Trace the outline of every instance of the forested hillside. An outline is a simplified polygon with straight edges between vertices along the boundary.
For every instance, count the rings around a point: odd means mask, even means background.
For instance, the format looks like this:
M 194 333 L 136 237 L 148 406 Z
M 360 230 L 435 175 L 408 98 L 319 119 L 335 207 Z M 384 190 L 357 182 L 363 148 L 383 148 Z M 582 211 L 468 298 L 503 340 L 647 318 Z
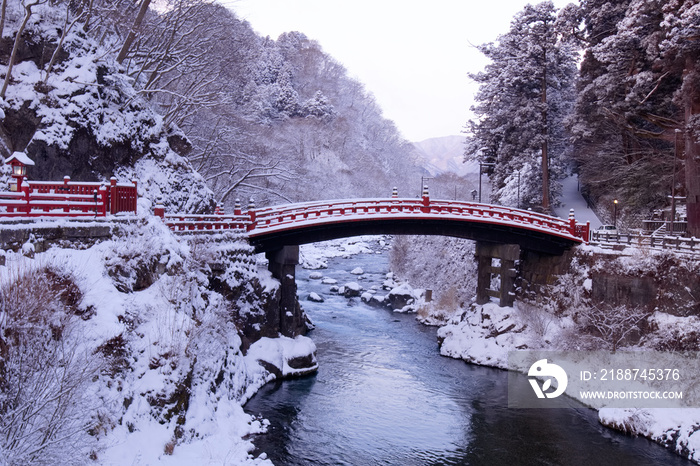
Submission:
M 493 61 L 483 72 L 472 76 L 481 86 L 474 109 L 477 117 L 469 123 L 467 157 L 489 163 L 498 201 L 512 205 L 516 176 L 520 173 L 525 203 L 546 208 L 556 197 L 556 180 L 569 168 L 580 172 L 582 187 L 603 213 L 618 199 L 620 207 L 627 215 L 640 217 L 668 205 L 671 193 L 686 197 L 690 232 L 700 236 L 699 114 L 700 110 L 700 4 L 695 0 L 582 0 L 557 11 L 550 1 L 527 7 L 513 19 L 510 30 L 493 43 L 482 45 L 480 50 Z
M 0 96 L 3 118 L 0 127 L 0 156 L 24 149 L 37 163 L 30 176 L 36 179 L 71 176 L 75 179 L 100 180 L 116 174 L 138 178 L 145 196 L 185 210 L 211 210 L 215 200 L 231 207 L 235 198 L 255 198 L 257 205 L 295 200 L 389 194 L 392 187 L 419 179 L 413 147 L 403 139 L 391 121 L 384 119 L 372 96 L 314 41 L 297 32 L 286 33 L 276 40 L 261 37 L 230 11 L 208 0 L 169 0 L 159 3 L 120 1 L 47 2 L 43 0 L 3 0 L 0 24 L 0 70 L 6 78 Z M 194 202 L 178 198 L 178 189 L 201 199 Z

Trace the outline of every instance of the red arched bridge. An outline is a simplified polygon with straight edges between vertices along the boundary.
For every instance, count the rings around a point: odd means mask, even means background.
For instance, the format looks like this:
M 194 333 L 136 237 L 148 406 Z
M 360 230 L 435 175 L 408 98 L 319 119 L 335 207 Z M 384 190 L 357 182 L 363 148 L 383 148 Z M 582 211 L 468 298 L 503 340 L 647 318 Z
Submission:
M 298 246 L 307 243 L 352 236 L 378 234 L 441 235 L 475 240 L 477 244 L 476 252 L 478 260 L 477 303 L 482 304 L 496 296 L 502 306 L 513 304 L 516 261 L 520 261 L 521 272 L 543 261 L 542 256 L 555 257 L 574 245 L 589 241 L 589 224 L 577 224 L 572 212 L 566 220 L 529 211 L 494 205 L 459 201 L 431 200 L 426 192 L 421 199 L 400 199 L 396 196 L 388 199 L 359 199 L 309 202 L 256 209 L 251 203 L 247 211 L 242 211 L 238 202 L 233 215 L 166 215 L 162 207 L 157 207 L 156 212 L 173 231 L 185 233 L 193 233 L 223 230 L 237 230 L 245 233 L 257 252 L 266 252 L 271 272 L 281 283 L 280 322 L 284 321 L 288 315 L 296 316 L 296 300 L 295 267 L 298 263 Z M 490 290 L 492 275 L 500 275 L 500 290 Z M 542 274 L 535 270 L 531 277 Z
M 420 199 L 363 199 L 318 201 L 260 208 L 249 207 L 246 212 L 237 207 L 232 215 L 215 214 L 211 215 L 166 214 L 162 208 L 156 208 L 156 212 L 173 231 L 180 232 L 197 232 L 223 230 L 246 231 L 250 242 L 258 252 L 274 251 L 283 247 L 345 237 L 374 234 L 442 235 L 500 244 L 516 244 L 523 248 L 547 254 L 559 254 L 574 245 L 588 240 L 589 224 L 578 224 L 572 215 L 566 220 L 530 211 L 494 205 L 460 201 L 432 200 L 425 196 Z

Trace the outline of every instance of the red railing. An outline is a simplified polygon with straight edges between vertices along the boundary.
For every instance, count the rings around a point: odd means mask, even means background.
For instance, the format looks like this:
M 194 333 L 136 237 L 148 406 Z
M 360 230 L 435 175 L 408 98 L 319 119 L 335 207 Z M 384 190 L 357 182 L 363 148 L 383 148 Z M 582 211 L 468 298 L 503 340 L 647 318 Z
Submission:
M 136 212 L 137 196 L 137 184 L 133 181 L 131 185 L 117 184 L 116 179 L 112 178 L 108 187 L 104 183 L 84 182 L 71 182 L 69 177 L 64 177 L 64 182 L 23 181 L 18 192 L 0 192 L 0 217 L 20 217 L 61 216 L 68 217 L 91 216 L 105 216 L 108 212 L 112 214 L 120 212 Z
M 573 218 L 566 220 L 530 211 L 500 206 L 459 201 L 435 201 L 428 198 L 416 199 L 369 199 L 322 201 L 254 209 L 242 212 L 237 208 L 232 215 L 225 216 L 219 215 L 200 216 L 192 215 L 166 215 L 162 209 L 156 212 L 170 228 L 176 231 L 229 230 L 247 231 L 251 237 L 273 231 L 302 227 L 306 225 L 358 221 L 366 219 L 383 219 L 440 218 L 516 226 L 520 228 L 543 232 L 579 241 L 588 241 L 588 226 L 584 224 L 577 224 Z

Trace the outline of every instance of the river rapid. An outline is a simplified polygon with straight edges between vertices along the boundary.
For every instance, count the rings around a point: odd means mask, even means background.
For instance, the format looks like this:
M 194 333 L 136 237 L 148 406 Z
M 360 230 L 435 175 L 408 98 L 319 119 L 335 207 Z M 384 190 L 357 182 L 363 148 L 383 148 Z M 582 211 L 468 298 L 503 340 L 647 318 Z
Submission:
M 262 388 L 245 406 L 246 411 L 270 421 L 268 432 L 254 437 L 257 454 L 265 453 L 276 465 L 601 465 L 684 465 L 693 464 L 645 438 L 632 438 L 599 425 L 596 412 L 570 399 L 566 409 L 508 409 L 507 404 L 507 372 L 440 356 L 435 329 L 418 323 L 413 314 L 402 314 L 367 306 L 358 298 L 346 298 L 330 291 L 330 285 L 308 277 L 313 271 L 298 268 L 297 275 L 300 301 L 316 327 L 309 335 L 317 344 L 318 374 L 298 379 L 271 383 Z M 377 242 L 370 242 L 373 248 L 382 252 L 329 259 L 327 269 L 321 270 L 323 276 L 337 281 L 339 285 L 355 281 L 365 289 L 382 285 L 389 267 L 387 255 Z M 317 303 L 306 300 L 312 291 L 323 297 L 325 302 Z M 358 267 L 365 272 L 359 277 L 349 273 Z

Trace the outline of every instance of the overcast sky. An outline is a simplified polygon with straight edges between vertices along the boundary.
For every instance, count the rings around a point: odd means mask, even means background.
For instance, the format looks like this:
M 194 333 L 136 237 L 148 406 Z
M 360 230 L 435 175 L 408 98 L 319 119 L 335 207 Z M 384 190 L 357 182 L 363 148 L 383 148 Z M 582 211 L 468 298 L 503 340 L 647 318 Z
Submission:
M 512 17 L 531 1 L 522 0 L 243 0 L 221 0 L 240 17 L 247 20 L 258 33 L 276 39 L 282 32 L 299 31 L 319 42 L 322 48 L 347 68 L 350 75 L 360 81 L 374 94 L 386 117 L 394 121 L 404 137 L 411 141 L 420 141 L 429 138 L 460 134 L 470 116 L 469 110 L 477 87 L 468 79 L 468 73 L 481 71 L 487 61 L 472 45 L 490 42 L 508 30 Z M 556 7 L 567 5 L 571 0 L 554 0 Z

